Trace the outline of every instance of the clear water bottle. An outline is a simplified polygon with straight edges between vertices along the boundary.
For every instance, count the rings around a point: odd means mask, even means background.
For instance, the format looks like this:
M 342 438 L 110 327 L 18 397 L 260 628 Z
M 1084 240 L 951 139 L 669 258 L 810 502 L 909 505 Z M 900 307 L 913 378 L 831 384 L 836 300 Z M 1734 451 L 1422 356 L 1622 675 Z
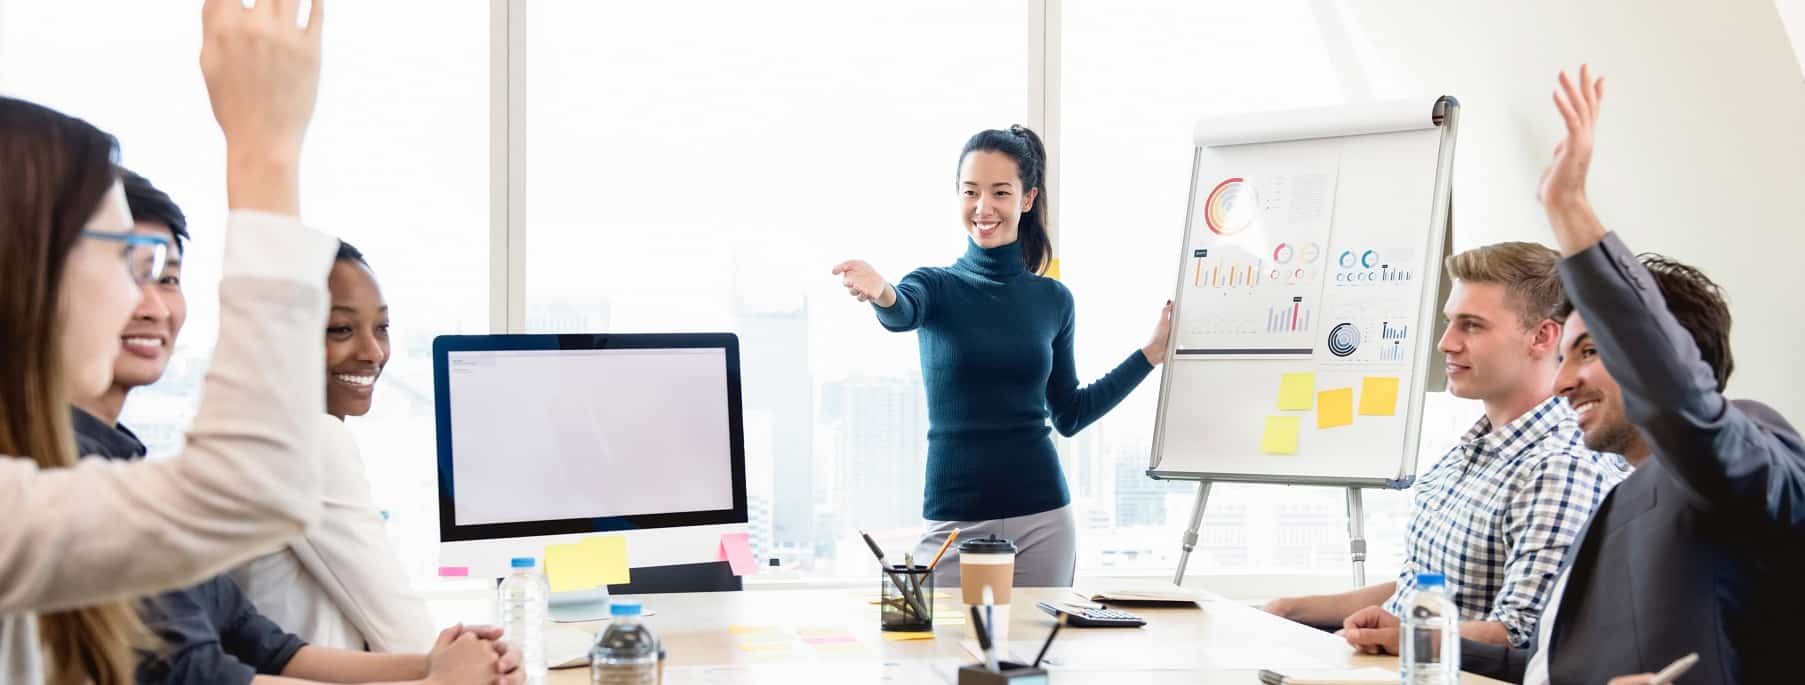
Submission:
M 521 651 L 522 665 L 528 683 L 543 683 L 547 675 L 544 632 L 548 616 L 549 587 L 546 580 L 536 567 L 532 557 L 516 557 L 511 560 L 512 572 L 501 582 L 498 593 L 498 616 L 504 632 L 503 639 L 514 644 Z
M 598 637 L 591 652 L 592 685 L 656 685 L 659 681 L 659 647 L 657 639 L 641 620 L 641 604 L 636 600 L 615 599 L 610 607 L 612 619 L 609 625 Z
M 1405 615 L 1401 617 L 1400 662 L 1402 681 L 1405 685 L 1457 685 L 1460 671 L 1459 612 L 1449 595 L 1445 578 L 1440 574 L 1417 574 L 1416 589 L 1404 606 Z

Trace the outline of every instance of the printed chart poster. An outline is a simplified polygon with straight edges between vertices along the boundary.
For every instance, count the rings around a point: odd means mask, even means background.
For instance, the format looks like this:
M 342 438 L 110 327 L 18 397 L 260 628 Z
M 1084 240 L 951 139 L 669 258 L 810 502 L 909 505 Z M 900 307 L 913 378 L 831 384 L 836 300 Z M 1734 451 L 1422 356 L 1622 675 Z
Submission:
M 1420 331 L 1416 331 L 1419 302 L 1416 287 L 1423 266 L 1417 252 L 1406 248 L 1364 245 L 1338 246 L 1329 259 L 1322 333 L 1315 348 L 1317 362 L 1333 364 L 1405 364 L 1410 357 Z
M 1323 325 L 1320 297 L 1331 257 L 1328 247 L 1338 175 L 1339 157 L 1316 155 L 1288 160 L 1270 158 L 1217 178 L 1200 178 L 1194 215 L 1201 218 L 1190 231 L 1189 260 L 1184 264 L 1177 346 L 1179 353 L 1309 354 Z

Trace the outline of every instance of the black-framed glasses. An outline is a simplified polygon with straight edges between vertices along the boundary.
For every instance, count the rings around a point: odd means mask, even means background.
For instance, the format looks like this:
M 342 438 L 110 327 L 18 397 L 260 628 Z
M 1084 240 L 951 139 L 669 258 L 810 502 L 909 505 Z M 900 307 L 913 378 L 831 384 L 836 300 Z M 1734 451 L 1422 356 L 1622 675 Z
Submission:
M 89 238 L 123 243 L 125 247 L 125 262 L 128 271 L 137 283 L 142 284 L 154 282 L 160 278 L 165 265 L 171 242 L 165 238 L 126 232 L 114 232 L 83 230 L 82 235 Z

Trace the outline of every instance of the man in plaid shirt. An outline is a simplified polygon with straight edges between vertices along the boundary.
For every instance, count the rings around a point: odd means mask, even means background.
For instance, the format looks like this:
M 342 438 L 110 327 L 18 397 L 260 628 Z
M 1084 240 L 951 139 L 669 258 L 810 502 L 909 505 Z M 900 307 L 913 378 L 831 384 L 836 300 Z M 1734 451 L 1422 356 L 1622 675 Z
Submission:
M 1462 637 L 1496 644 L 1527 645 L 1533 638 L 1557 572 L 1576 535 L 1609 489 L 1629 472 L 1621 457 L 1587 449 L 1570 405 L 1553 394 L 1561 326 L 1552 317 L 1563 296 L 1555 251 L 1539 244 L 1515 242 L 1491 245 L 1452 256 L 1446 266 L 1454 284 L 1443 312 L 1449 326 L 1439 345 L 1446 358 L 1450 393 L 1482 402 L 1486 413 L 1456 446 L 1417 480 L 1404 564 L 1398 579 L 1341 594 L 1275 600 L 1266 607 L 1269 612 L 1315 626 L 1338 626 L 1358 609 L 1377 604 L 1396 616 L 1414 587 L 1416 573 L 1443 573 L 1462 618 Z

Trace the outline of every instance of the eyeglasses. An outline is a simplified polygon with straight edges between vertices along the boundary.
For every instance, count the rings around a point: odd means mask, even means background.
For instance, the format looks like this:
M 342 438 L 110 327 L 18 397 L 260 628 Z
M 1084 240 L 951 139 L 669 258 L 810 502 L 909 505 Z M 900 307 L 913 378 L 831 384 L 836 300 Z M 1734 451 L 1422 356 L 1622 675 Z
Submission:
M 170 246 L 170 241 L 162 237 L 120 232 L 112 232 L 85 230 L 82 235 L 89 238 L 125 243 L 124 257 L 127 270 L 138 284 L 150 283 L 159 279 L 163 271 Z

